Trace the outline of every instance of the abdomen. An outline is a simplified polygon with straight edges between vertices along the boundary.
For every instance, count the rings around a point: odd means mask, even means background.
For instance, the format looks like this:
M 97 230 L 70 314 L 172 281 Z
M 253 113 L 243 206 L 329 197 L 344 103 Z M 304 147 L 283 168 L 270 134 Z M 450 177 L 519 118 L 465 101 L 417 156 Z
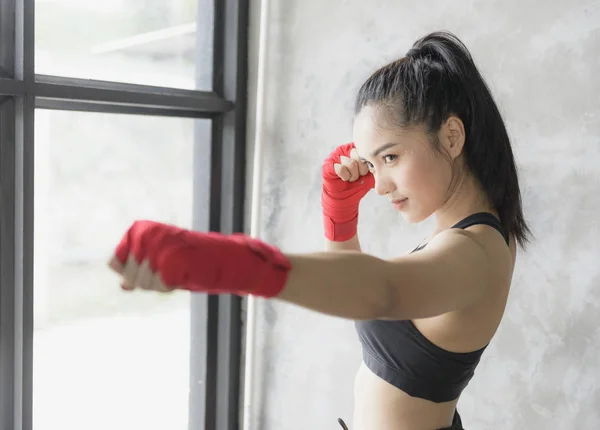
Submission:
M 435 403 L 427 400 L 411 397 L 372 373 L 363 363 L 355 377 L 354 398 L 354 414 L 352 430 L 401 430 L 405 429 L 416 430 L 429 430 L 443 428 L 451 425 L 456 405 L 456 401 L 441 403 Z

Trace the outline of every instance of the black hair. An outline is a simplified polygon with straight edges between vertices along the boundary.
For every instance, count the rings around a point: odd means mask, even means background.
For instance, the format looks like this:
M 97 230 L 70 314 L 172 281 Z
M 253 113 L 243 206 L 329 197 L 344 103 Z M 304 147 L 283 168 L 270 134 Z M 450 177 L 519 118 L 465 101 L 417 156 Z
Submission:
M 382 106 L 391 109 L 395 122 L 401 127 L 423 125 L 430 136 L 436 136 L 442 124 L 452 115 L 461 119 L 465 128 L 465 141 L 463 151 L 467 167 L 479 182 L 504 226 L 523 248 L 529 240 L 531 232 L 524 218 L 517 171 L 509 137 L 503 119 L 487 85 L 477 68 L 466 46 L 454 34 L 447 32 L 434 32 L 416 41 L 404 57 L 375 71 L 360 88 L 355 102 L 355 115 L 366 106 Z

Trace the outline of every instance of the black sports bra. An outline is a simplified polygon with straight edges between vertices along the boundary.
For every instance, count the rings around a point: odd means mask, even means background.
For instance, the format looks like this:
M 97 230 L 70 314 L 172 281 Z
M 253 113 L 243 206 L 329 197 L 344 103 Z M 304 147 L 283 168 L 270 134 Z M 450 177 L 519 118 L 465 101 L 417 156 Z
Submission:
M 354 322 L 363 350 L 363 361 L 370 370 L 384 380 L 413 397 L 417 397 L 440 403 L 457 399 L 472 378 L 475 370 L 486 347 L 468 353 L 456 353 L 440 348 L 425 337 L 410 320 L 370 320 Z M 452 227 L 462 229 L 478 224 L 488 225 L 499 231 L 508 245 L 510 237 L 498 219 L 490 213 L 476 213 L 462 220 Z M 411 252 L 422 250 L 427 245 L 421 245 Z

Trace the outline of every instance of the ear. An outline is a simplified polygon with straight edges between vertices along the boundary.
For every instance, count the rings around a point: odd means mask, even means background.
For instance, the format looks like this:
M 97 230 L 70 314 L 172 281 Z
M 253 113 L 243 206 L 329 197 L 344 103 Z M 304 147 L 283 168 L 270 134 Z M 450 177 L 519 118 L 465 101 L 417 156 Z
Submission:
M 456 116 L 450 116 L 442 125 L 440 129 L 440 138 L 441 142 L 453 160 L 462 154 L 465 141 L 465 132 L 464 125 L 461 119 Z

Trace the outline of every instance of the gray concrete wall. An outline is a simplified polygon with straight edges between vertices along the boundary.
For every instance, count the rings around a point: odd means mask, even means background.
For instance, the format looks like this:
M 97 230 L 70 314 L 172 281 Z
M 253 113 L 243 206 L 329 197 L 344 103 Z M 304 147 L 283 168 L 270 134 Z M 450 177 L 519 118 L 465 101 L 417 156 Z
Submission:
M 453 31 L 465 41 L 489 83 L 506 118 L 520 169 L 526 214 L 536 237 L 526 253 L 520 253 L 506 318 L 458 406 L 468 429 L 600 429 L 600 332 L 598 328 L 600 300 L 600 232 L 598 222 L 600 211 L 600 9 L 597 1 L 560 0 L 549 3 L 528 0 L 429 2 L 374 0 L 367 2 L 308 0 L 271 1 L 267 95 L 262 236 L 287 251 L 302 252 L 322 249 L 322 230 L 320 214 L 320 164 L 332 148 L 351 139 L 351 107 L 358 85 L 377 67 L 404 54 L 415 39 L 439 28 Z M 324 316 L 284 304 L 259 301 L 258 349 L 260 382 L 254 419 L 260 430 L 337 429 L 336 416 L 351 418 L 353 379 L 361 357 L 352 322 Z M 386 202 L 370 194 L 361 205 L 360 238 L 366 251 L 385 258 L 400 254 L 418 244 L 431 224 L 406 225 Z M 256 47 L 256 24 L 253 28 L 254 51 Z

